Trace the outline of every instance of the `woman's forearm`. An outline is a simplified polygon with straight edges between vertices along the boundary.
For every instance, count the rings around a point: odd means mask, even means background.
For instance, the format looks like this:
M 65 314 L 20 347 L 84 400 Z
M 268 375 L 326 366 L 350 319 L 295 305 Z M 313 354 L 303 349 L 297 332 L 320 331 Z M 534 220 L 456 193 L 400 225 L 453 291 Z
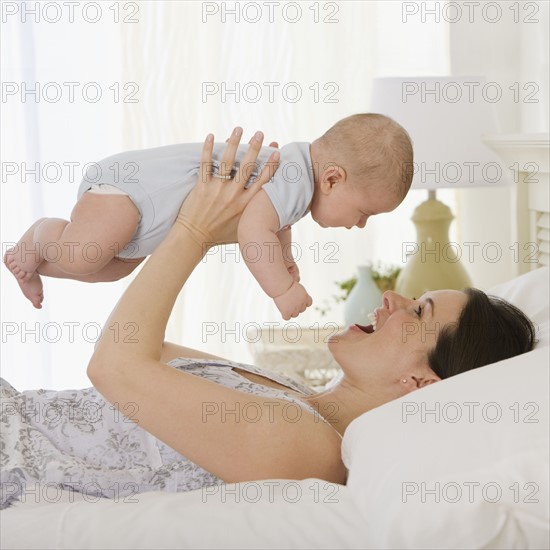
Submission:
M 107 321 L 101 337 L 96 346 L 91 362 L 106 359 L 113 365 L 122 358 L 129 358 L 137 356 L 160 360 L 166 327 L 172 310 L 178 295 L 189 276 L 208 249 L 201 244 L 201 239 L 193 230 L 177 221 L 166 238 L 150 257 L 120 299 Z

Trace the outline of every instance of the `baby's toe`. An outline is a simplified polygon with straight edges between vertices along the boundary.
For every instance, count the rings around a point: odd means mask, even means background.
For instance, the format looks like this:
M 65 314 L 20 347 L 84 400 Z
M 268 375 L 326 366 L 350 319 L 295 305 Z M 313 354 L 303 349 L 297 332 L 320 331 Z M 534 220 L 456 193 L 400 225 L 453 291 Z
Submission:
M 16 277 L 17 279 L 22 280 L 24 279 L 27 273 L 19 268 L 18 266 L 15 266 L 12 272 Z
M 13 259 L 13 255 L 11 252 L 12 249 L 10 249 L 6 251 L 3 257 L 3 262 L 7 265 L 10 260 Z

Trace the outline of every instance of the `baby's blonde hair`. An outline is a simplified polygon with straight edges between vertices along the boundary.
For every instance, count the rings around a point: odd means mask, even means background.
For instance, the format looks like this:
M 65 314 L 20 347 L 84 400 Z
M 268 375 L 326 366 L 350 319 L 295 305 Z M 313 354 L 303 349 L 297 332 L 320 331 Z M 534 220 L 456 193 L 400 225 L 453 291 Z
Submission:
M 384 115 L 375 113 L 353 115 L 343 119 L 335 124 L 318 140 L 330 161 L 343 167 L 353 181 L 387 185 L 402 200 L 406 195 L 412 182 L 413 172 L 413 149 L 410 137 L 406 130 L 392 119 Z

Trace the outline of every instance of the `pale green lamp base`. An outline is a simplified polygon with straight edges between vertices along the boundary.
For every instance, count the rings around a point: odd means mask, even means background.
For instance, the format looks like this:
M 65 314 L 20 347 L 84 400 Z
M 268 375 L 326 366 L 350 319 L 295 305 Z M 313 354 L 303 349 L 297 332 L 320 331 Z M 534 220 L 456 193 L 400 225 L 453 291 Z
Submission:
M 415 224 L 417 235 L 416 243 L 403 243 L 403 254 L 408 255 L 407 264 L 396 279 L 396 291 L 409 298 L 421 296 L 425 291 L 444 289 L 460 289 L 472 286 L 472 282 L 466 271 L 460 262 L 461 250 L 456 243 L 450 243 L 448 232 L 453 217 L 450 208 L 435 198 L 435 192 L 430 192 L 429 199 L 418 206 L 415 210 L 411 219 Z

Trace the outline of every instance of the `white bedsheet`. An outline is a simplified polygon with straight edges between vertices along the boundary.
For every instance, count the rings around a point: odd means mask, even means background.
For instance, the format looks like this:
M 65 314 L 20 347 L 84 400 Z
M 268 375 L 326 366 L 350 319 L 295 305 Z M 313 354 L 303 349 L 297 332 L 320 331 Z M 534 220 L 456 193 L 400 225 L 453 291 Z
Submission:
M 51 491 L 52 496 L 61 499 L 55 504 L 36 504 L 34 495 L 28 494 L 24 500 L 1 512 L 1 547 L 13 549 L 56 549 L 201 548 L 369 548 L 365 524 L 346 487 L 315 479 L 301 481 L 271 480 L 236 484 L 185 493 L 147 493 L 138 495 L 133 503 L 106 499 L 86 502 L 83 494 Z

